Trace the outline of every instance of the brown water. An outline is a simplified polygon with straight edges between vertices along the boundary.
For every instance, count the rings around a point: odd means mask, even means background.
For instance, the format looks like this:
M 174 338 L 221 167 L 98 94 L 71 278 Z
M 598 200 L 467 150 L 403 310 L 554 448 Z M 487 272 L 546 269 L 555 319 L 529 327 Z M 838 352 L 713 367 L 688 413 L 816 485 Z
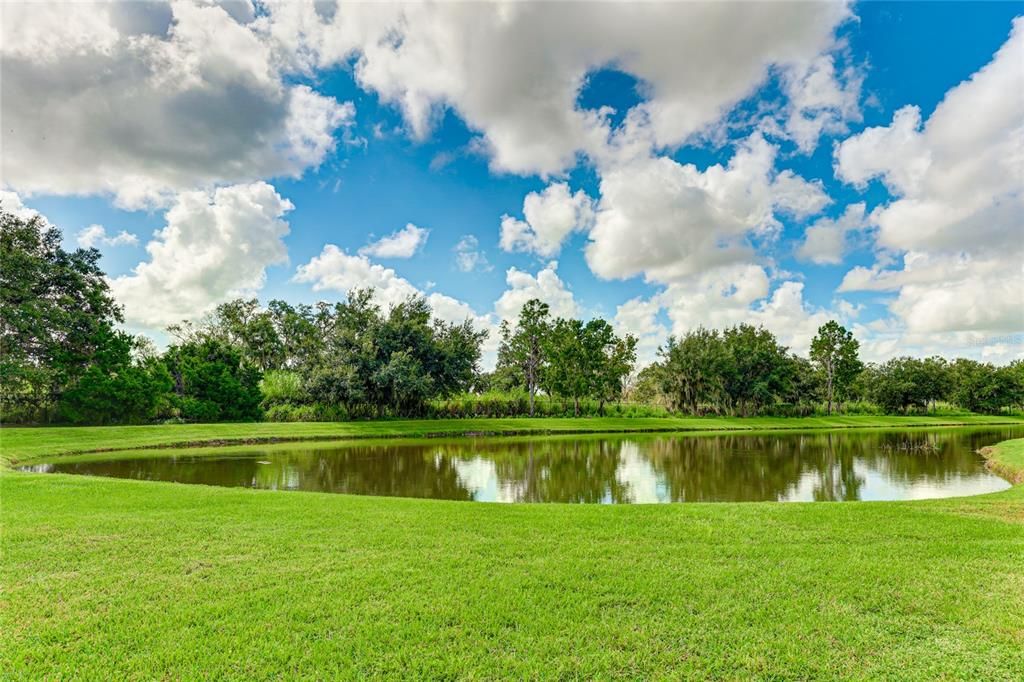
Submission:
M 885 431 L 853 431 L 752 435 L 652 435 L 352 442 L 229 448 L 202 456 L 188 450 L 135 453 L 131 458 L 35 465 L 28 470 L 223 486 L 442 499 L 511 502 L 656 503 L 700 501 L 897 500 L 970 495 L 1004 490 L 1010 484 L 987 470 L 977 448 L 1024 435 L 1024 427 Z

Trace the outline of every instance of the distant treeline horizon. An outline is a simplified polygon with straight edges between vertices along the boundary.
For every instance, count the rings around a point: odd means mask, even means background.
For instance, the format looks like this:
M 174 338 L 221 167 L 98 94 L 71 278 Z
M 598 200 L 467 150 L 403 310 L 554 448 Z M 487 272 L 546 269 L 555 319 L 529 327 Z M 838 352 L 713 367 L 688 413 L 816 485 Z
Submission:
M 667 339 L 655 362 L 636 372 L 636 337 L 618 334 L 607 320 L 552 317 L 548 304 L 536 299 L 526 303 L 515 320 L 502 322 L 495 370 L 482 372 L 479 361 L 487 331 L 475 329 L 472 320 L 454 323 L 436 319 L 426 299 L 414 296 L 386 310 L 374 302 L 373 289 L 351 290 L 344 301 L 312 305 L 273 300 L 262 306 L 256 298 L 227 301 L 199 321 L 184 321 L 167 329 L 175 341 L 160 352 L 149 338 L 122 331 L 122 307 L 113 299 L 96 249 L 63 250 L 60 231 L 37 216 L 28 219 L 0 210 L 0 418 L 5 423 L 56 423 L 89 424 L 271 420 L 290 421 L 404 417 L 559 415 L 804 415 L 822 412 L 902 413 L 925 412 L 945 403 L 970 412 L 994 413 L 1024 409 L 1024 360 L 1000 366 L 969 359 L 897 357 L 883 363 L 863 363 L 854 334 L 833 320 L 819 328 L 806 358 L 793 353 L 766 328 L 740 324 L 720 330 L 700 328 Z

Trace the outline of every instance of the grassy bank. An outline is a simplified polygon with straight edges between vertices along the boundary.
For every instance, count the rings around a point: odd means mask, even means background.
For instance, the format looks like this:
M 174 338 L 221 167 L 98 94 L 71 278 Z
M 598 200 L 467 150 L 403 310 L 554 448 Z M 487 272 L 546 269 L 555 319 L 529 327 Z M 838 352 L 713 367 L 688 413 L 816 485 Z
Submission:
M 991 447 L 983 448 L 981 452 L 986 458 L 991 469 L 1012 482 L 1018 484 L 1024 484 L 1024 438 L 1001 443 Z
M 850 416 L 787 418 L 708 418 L 690 417 L 656 418 L 537 418 L 377 421 L 308 423 L 234 423 L 99 427 L 0 428 L 0 453 L 8 463 L 23 463 L 39 457 L 101 450 L 213 444 L 239 444 L 251 442 L 356 438 L 453 436 L 485 434 L 505 435 L 683 431 L 869 428 L 1007 424 L 1024 424 L 1024 417 L 967 415 L 963 416 Z
M 401 677 L 438 678 L 662 677 L 777 678 L 1019 679 L 1024 667 L 1024 485 L 982 497 L 909 502 L 780 504 L 772 503 L 608 506 L 504 505 L 264 491 L 7 471 L 0 477 L 0 669 L 8 679 L 240 679 Z M 343 426 L 265 424 L 180 427 L 188 440 L 227 438 L 232 429 Z M 1024 439 L 993 447 L 991 460 L 1024 470 Z M 131 429 L 106 429 L 86 442 L 95 448 L 138 444 Z M 28 430 L 50 443 L 74 448 L 77 430 Z M 47 450 L 18 430 L 22 458 Z M 408 422 L 350 426 L 389 428 L 408 436 Z M 147 444 L 162 442 L 141 426 Z
M 908 503 L 743 504 L 644 506 L 497 505 L 272 492 L 62 476 L 7 473 L 3 482 L 3 600 L 0 648 L 6 677 L 19 679 L 366 677 L 609 677 L 708 676 L 732 678 L 817 678 L 1020 679 L 1024 658 L 1024 487 L 987 497 Z

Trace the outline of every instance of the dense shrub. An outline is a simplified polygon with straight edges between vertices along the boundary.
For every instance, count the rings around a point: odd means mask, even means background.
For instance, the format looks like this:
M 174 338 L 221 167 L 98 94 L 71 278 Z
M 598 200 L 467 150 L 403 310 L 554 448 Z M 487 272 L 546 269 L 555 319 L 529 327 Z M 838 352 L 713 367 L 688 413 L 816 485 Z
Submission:
M 506 392 L 490 392 L 483 394 L 461 394 L 447 399 L 430 401 L 426 416 L 434 418 L 518 417 L 530 415 L 529 397 L 524 390 Z M 637 403 L 603 403 L 595 399 L 581 399 L 579 403 L 579 416 L 657 417 L 669 416 L 669 412 L 662 407 Z M 575 402 L 571 398 L 560 399 L 538 394 L 534 403 L 534 417 L 570 417 L 576 414 Z
M 143 364 L 127 363 L 109 372 L 97 366 L 90 367 L 73 388 L 67 390 L 58 404 L 58 414 L 62 420 L 76 424 L 134 424 L 147 423 L 170 410 L 169 394 L 172 384 L 171 378 L 162 362 L 152 362 Z
M 965 359 L 958 359 L 952 366 L 952 399 L 959 405 L 973 412 L 988 413 L 996 413 L 1021 402 L 1020 394 L 1024 387 L 1019 374 L 1012 365 L 1008 367 L 995 367 L 991 364 Z
M 318 422 L 346 421 L 352 418 L 343 407 L 338 405 L 326 405 L 318 403 L 306 404 L 298 404 L 280 403 L 274 405 L 265 411 L 264 420 L 274 422 Z
M 265 409 L 276 405 L 285 404 L 299 404 L 305 401 L 307 394 L 305 390 L 302 378 L 297 372 L 285 370 L 270 370 L 264 374 L 260 383 L 261 403 Z
M 199 422 L 220 421 L 251 421 L 261 419 L 260 371 L 243 362 L 239 349 L 213 338 L 207 338 L 200 341 L 189 342 L 169 348 L 164 358 L 174 382 L 175 400 L 183 420 Z

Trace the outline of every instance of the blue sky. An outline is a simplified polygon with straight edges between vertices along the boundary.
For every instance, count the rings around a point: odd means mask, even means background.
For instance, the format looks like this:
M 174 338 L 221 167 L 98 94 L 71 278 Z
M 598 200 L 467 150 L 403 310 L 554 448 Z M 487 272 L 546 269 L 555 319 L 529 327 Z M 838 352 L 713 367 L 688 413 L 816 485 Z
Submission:
M 862 3 L 850 5 L 674 6 L 617 14 L 615 5 L 529 6 L 388 10 L 235 4 L 193 9 L 180 2 L 165 8 L 86 7 L 82 22 L 67 21 L 39 6 L 5 10 L 3 188 L 8 204 L 38 211 L 63 230 L 68 245 L 97 245 L 132 328 L 163 340 L 161 328 L 173 318 L 198 316 L 237 294 L 304 302 L 341 299 L 352 282 L 384 284 L 383 304 L 414 290 L 431 296 L 439 314 L 472 316 L 490 329 L 531 295 L 549 299 L 558 313 L 613 318 L 621 330 L 640 335 L 647 359 L 668 333 L 747 321 L 767 326 L 800 351 L 820 322 L 835 317 L 852 327 L 873 360 L 899 354 L 969 355 L 1004 362 L 1022 355 L 1022 157 L 1020 153 L 1024 59 L 1018 3 Z M 410 225 L 427 239 L 399 257 L 359 250 Z M 66 32 L 33 53 L 15 38 L 32 28 Z M 114 76 L 75 81 L 78 68 Z M 474 268 L 460 267 L 459 251 L 477 257 Z M 529 194 L 536 199 L 535 221 L 523 212 Z M 141 84 L 136 100 L 123 92 Z

